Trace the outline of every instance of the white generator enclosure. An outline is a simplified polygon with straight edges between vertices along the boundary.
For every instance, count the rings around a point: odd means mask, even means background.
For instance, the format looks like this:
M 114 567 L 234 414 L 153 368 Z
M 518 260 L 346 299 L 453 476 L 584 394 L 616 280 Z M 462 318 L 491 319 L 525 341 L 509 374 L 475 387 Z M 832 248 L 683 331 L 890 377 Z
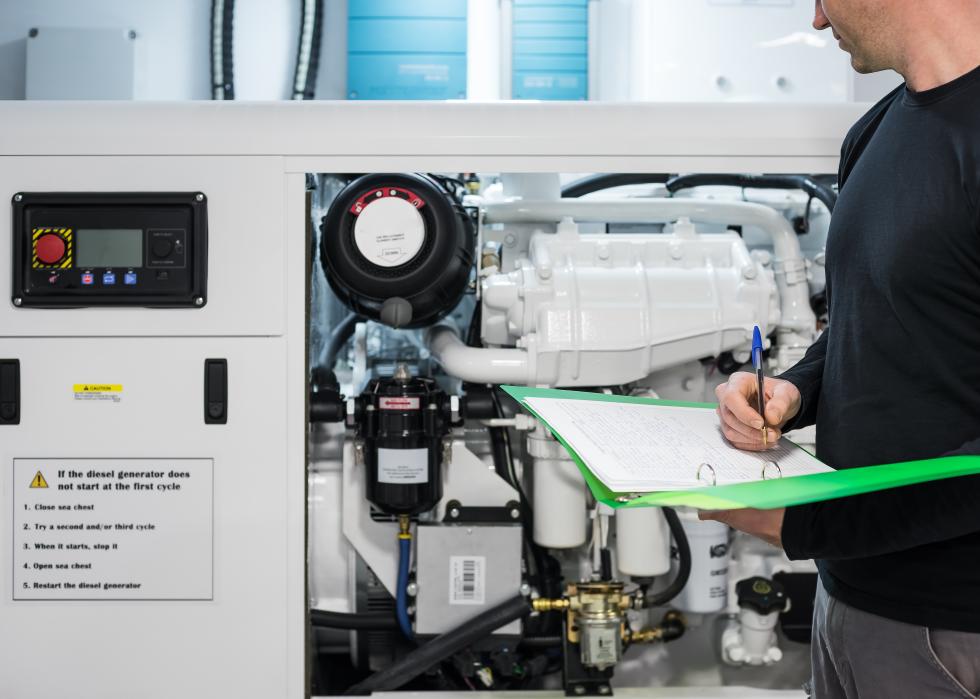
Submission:
M 595 502 L 568 453 L 499 388 L 508 383 L 705 402 L 713 400 L 713 387 L 746 364 L 754 326 L 762 328 L 773 373 L 791 366 L 817 337 L 824 321 L 823 245 L 834 205 L 839 142 L 862 106 L 326 103 L 246 104 L 8 103 L 0 106 L 0 273 L 0 697 L 7 699 L 172 697 L 258 699 L 398 692 L 519 691 L 560 696 L 798 697 L 808 670 L 808 627 L 815 568 L 688 512 L 655 508 L 617 513 Z

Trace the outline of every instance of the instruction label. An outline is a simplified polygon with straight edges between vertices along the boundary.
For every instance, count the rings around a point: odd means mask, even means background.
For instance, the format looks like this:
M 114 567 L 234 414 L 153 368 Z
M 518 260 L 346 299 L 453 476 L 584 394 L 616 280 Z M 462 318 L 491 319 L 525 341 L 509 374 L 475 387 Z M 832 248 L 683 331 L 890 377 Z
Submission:
M 122 397 L 123 387 L 121 384 L 101 384 L 89 383 L 87 384 L 73 384 L 73 391 L 75 400 L 92 401 L 105 401 L 120 402 Z
M 13 600 L 209 600 L 213 598 L 213 459 L 15 459 L 13 466 Z
M 428 450 L 424 448 L 420 449 L 397 449 L 377 448 L 378 479 L 379 483 L 398 484 L 419 484 L 428 482 Z

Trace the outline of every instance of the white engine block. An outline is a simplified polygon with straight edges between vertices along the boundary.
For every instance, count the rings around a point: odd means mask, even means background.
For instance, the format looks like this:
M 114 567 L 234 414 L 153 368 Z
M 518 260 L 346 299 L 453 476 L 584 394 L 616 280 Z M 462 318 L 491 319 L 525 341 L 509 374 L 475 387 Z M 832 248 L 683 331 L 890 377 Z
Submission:
M 734 232 L 701 234 L 686 219 L 676 223 L 672 233 L 580 235 L 574 222 L 566 220 L 559 224 L 557 234 L 541 233 L 532 236 L 527 257 L 520 259 L 513 272 L 489 274 L 482 283 L 482 334 L 486 345 L 515 346 L 528 353 L 528 383 L 564 386 L 608 385 L 639 380 L 651 373 L 696 357 L 716 356 L 722 352 L 748 348 L 754 324 L 765 330 L 779 322 L 778 292 L 772 271 L 751 255 L 740 237 Z

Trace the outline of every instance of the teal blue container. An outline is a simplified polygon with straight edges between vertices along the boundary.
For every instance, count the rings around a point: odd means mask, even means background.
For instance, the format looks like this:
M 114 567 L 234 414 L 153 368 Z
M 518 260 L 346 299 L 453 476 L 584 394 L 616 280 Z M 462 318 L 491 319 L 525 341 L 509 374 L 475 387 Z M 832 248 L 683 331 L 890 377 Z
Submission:
M 465 98 L 467 82 L 467 0 L 348 0 L 348 70 L 347 91 L 349 99 L 368 100 L 440 100 Z
M 512 98 L 517 99 L 562 100 L 588 100 L 588 0 L 513 0 Z

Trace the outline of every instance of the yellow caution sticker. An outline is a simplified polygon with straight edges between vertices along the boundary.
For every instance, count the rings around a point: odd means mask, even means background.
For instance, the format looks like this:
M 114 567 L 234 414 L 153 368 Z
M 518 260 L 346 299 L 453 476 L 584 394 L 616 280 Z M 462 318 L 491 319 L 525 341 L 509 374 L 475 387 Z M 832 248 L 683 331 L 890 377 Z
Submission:
M 75 393 L 121 393 L 123 390 L 123 386 L 116 384 L 92 384 L 76 384 L 72 387 Z
M 94 383 L 73 384 L 74 400 L 106 400 L 116 402 L 120 401 L 124 386 L 120 384 Z
M 42 488 L 48 488 L 49 486 L 43 475 L 41 471 L 37 471 L 29 486 L 31 489 Z

